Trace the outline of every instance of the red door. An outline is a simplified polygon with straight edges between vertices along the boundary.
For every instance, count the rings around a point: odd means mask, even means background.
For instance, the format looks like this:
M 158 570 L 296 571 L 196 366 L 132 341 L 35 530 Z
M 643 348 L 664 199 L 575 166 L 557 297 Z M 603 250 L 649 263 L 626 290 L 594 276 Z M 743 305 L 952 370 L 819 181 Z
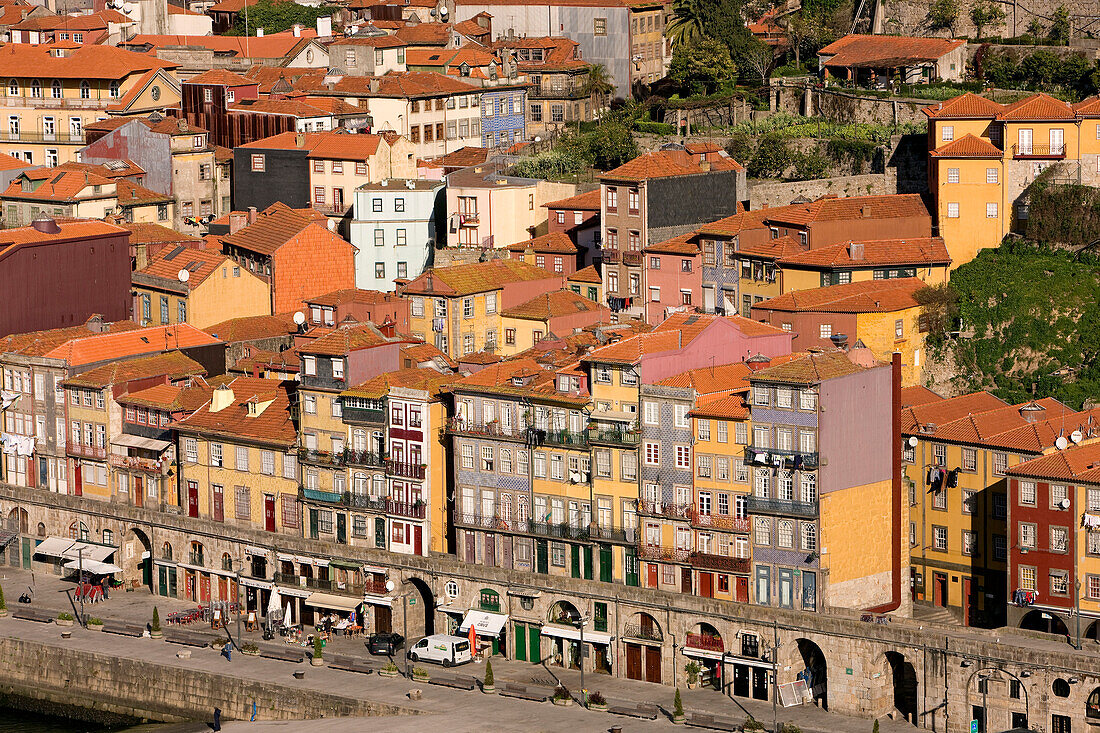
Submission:
M 661 651 L 660 647 L 647 646 L 645 649 L 645 681 L 653 683 L 661 683 Z
M 187 488 L 187 509 L 189 517 L 199 517 L 199 506 L 198 487 L 197 482 L 189 481 Z
M 702 597 L 713 598 L 713 573 L 700 573 L 699 576 L 700 588 L 699 593 Z
M 136 506 L 141 507 L 143 506 L 144 493 L 143 482 L 143 477 L 139 476 L 134 476 L 133 496 L 134 502 Z
M 218 600 L 231 600 L 228 594 L 228 579 L 223 576 L 218 576 Z
M 947 603 L 947 578 L 945 574 L 938 573 L 934 573 L 933 583 L 934 585 L 934 605 L 938 607 L 946 607 Z
M 626 643 L 627 679 L 642 680 L 642 653 L 641 646 L 637 644 Z
M 651 588 L 658 588 L 658 565 L 654 563 L 647 563 L 647 586 Z
M 200 602 L 205 603 L 209 603 L 210 599 L 211 583 L 209 574 L 204 573 L 200 575 L 199 584 Z
M 963 578 L 963 596 L 962 600 L 963 614 L 963 624 L 969 627 L 973 608 L 975 604 L 971 594 L 972 590 L 971 582 L 971 578 Z
M 224 501 L 223 488 L 221 485 L 215 484 L 213 487 L 213 520 L 220 522 L 224 521 Z
M 743 576 L 735 576 L 736 590 L 736 595 L 735 599 L 737 602 L 748 603 L 748 578 Z
M 421 525 L 413 525 L 414 539 L 414 553 L 418 555 L 422 555 L 422 531 L 423 529 Z
M 264 516 L 265 530 L 271 532 L 276 532 L 275 519 L 275 497 L 271 495 L 265 495 L 264 500 Z
M 73 467 L 73 479 L 74 495 L 78 496 L 82 496 L 82 470 L 81 466 L 78 462 L 74 462 Z
M 186 573 L 185 584 L 186 582 L 186 595 L 187 599 L 192 601 L 196 600 L 195 596 L 196 592 L 195 573 L 189 570 Z

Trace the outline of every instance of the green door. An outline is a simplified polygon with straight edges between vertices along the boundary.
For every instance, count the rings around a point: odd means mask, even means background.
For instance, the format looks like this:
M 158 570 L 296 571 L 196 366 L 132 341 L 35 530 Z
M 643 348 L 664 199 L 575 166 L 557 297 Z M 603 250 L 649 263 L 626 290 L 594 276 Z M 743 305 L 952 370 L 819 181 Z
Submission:
M 157 591 L 160 596 L 168 596 L 167 575 L 168 567 L 159 564 L 158 569 L 158 587 Z
M 534 664 L 538 664 L 542 662 L 541 653 L 541 635 L 539 627 L 533 625 L 529 627 L 529 660 Z
M 514 623 L 514 639 L 515 657 L 517 661 L 527 661 L 526 629 L 525 625 L 518 623 Z
M 384 517 L 377 517 L 375 520 L 375 544 L 377 548 L 386 548 L 386 521 Z
M 639 586 L 639 582 L 636 551 L 634 547 L 627 547 L 625 552 L 624 573 L 624 578 L 626 586 Z
M 171 597 L 177 597 L 177 569 L 174 567 L 168 567 L 168 595 Z
M 318 514 L 318 510 L 312 507 L 309 511 L 309 523 L 310 539 L 319 539 Z
M 543 574 L 548 574 L 548 545 L 546 540 L 536 540 L 536 571 Z
M 32 549 L 32 542 L 31 538 L 22 538 L 22 564 L 24 569 L 30 569 L 31 565 Z
M 336 542 L 340 544 L 346 544 L 347 540 L 347 515 L 342 513 L 336 513 Z
M 613 581 L 613 556 L 611 546 L 607 545 L 600 545 L 599 560 L 599 577 L 600 581 L 609 583 Z
M 578 545 L 570 545 L 571 565 L 571 578 L 581 578 L 581 547 Z
M 584 578 L 588 580 L 593 580 L 593 549 L 591 545 L 587 545 L 583 547 L 583 566 Z
M 142 582 L 143 586 L 152 589 L 152 562 L 151 557 L 147 557 L 142 560 Z

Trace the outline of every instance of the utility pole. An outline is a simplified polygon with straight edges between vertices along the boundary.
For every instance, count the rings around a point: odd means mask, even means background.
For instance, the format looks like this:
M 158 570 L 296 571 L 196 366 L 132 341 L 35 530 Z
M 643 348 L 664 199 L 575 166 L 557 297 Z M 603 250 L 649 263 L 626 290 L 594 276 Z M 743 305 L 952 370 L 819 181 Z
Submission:
M 242 632 L 241 623 L 241 617 L 243 613 L 243 606 L 241 602 L 241 572 L 243 565 L 243 557 L 238 557 L 237 562 L 236 602 L 238 606 L 237 621 L 237 638 L 236 643 L 240 650 L 241 636 Z
M 78 548 L 78 591 L 83 584 L 84 584 L 82 555 L 84 550 L 83 546 Z M 82 627 L 86 627 L 84 604 L 84 597 L 85 595 L 83 591 L 79 592 L 80 602 L 80 623 Z
M 584 628 L 589 619 L 588 613 L 580 616 L 578 624 L 579 626 L 580 660 L 580 682 L 582 701 L 582 705 L 586 705 L 587 701 L 587 695 L 584 684 L 585 662 Z
M 778 733 L 777 713 L 778 701 L 778 662 L 779 640 L 778 635 L 777 620 L 773 619 L 773 652 L 772 657 L 773 673 L 772 677 L 773 687 L 772 702 L 773 700 L 773 732 Z

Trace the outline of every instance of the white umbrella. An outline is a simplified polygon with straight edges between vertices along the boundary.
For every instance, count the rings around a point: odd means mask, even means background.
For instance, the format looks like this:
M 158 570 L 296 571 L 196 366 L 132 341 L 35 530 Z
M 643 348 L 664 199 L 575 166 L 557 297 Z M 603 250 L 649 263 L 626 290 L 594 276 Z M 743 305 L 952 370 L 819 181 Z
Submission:
M 288 601 L 283 621 L 284 627 L 289 628 L 293 626 L 292 615 L 292 608 L 291 603 L 292 602 Z
M 267 614 L 269 617 L 278 613 L 281 609 L 281 596 L 277 587 L 273 585 L 271 592 L 268 606 L 267 607 Z

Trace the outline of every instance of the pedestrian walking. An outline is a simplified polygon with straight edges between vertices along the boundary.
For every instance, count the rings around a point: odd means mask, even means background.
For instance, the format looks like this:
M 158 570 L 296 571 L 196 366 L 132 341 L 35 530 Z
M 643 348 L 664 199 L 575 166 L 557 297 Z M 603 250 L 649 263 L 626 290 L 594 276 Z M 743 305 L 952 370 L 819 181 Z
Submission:
M 215 706 L 214 710 L 213 731 L 217 732 L 221 730 L 221 709 Z
M 222 655 L 226 657 L 227 661 L 231 662 L 232 646 L 232 642 L 227 642 L 224 646 L 222 650 Z

